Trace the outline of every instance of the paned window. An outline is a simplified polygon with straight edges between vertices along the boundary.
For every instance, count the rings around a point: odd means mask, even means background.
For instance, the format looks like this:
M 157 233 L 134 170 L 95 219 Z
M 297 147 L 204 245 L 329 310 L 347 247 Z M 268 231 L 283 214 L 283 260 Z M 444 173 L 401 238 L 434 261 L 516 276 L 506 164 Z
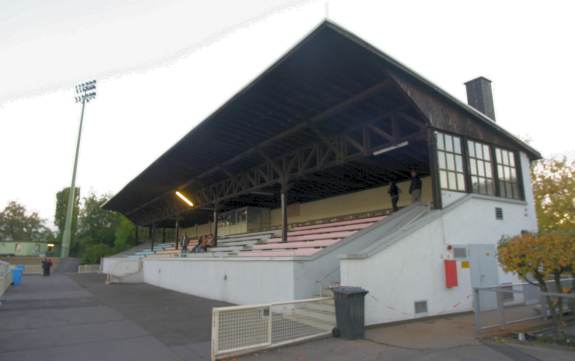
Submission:
M 461 138 L 447 134 L 436 132 L 437 151 L 440 180 L 441 189 L 445 190 L 465 192 L 465 182 L 462 151 L 461 146 Z
M 467 143 L 469 162 L 469 172 L 471 179 L 472 192 L 489 195 L 495 195 L 495 186 L 493 174 L 493 166 L 490 148 L 487 144 L 485 144 L 469 140 Z
M 521 198 L 519 190 L 514 152 L 506 150 L 497 147 L 495 150 L 496 155 L 497 173 L 500 196 L 508 198 L 517 199 Z

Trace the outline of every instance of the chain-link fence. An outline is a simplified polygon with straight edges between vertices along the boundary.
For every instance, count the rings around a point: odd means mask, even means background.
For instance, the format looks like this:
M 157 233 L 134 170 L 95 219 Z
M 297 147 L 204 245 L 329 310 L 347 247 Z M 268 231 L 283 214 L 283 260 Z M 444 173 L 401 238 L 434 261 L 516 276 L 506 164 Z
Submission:
M 269 304 L 223 307 L 214 308 L 212 318 L 212 360 L 220 359 L 227 356 L 237 355 L 305 340 L 330 334 L 335 325 L 335 314 L 333 298 L 328 297 Z
M 546 320 L 550 318 L 552 311 L 561 312 L 566 315 L 575 313 L 575 294 L 561 293 L 552 281 L 548 281 L 547 286 L 549 292 L 541 292 L 539 287 L 529 283 L 523 283 L 474 288 L 474 308 L 475 326 L 477 333 L 490 329 L 507 325 L 521 323 L 535 323 L 539 320 Z M 573 285 L 573 279 L 562 279 L 562 288 L 570 289 Z M 549 299 L 555 310 L 549 310 Z

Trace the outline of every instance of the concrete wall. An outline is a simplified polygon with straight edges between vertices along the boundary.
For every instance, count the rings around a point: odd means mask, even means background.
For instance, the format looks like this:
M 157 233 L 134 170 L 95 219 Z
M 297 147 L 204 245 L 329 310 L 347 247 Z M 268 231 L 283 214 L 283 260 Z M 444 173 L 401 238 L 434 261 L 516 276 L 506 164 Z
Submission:
M 444 281 L 443 260 L 453 258 L 452 251 L 448 250 L 447 245 L 497 244 L 502 236 L 519 234 L 523 230 L 535 231 L 537 227 L 535 217 L 528 211 L 530 207 L 527 203 L 473 195 L 441 211 L 437 210 L 432 212 L 427 217 L 431 220 L 398 241 L 363 259 L 343 259 L 340 264 L 342 285 L 365 287 L 370 293 L 366 296 L 366 324 L 370 325 L 427 316 L 472 310 L 472 293 L 470 275 L 470 269 L 463 269 L 458 261 L 458 270 L 459 286 L 449 289 L 445 288 Z M 428 301 L 428 314 L 416 315 L 414 309 L 414 301 Z M 500 283 L 517 282 L 517 278 L 498 269 Z M 495 207 L 503 207 L 504 221 L 495 219 Z
M 144 281 L 142 260 L 138 258 L 107 257 L 106 257 L 101 260 L 101 272 L 111 276 L 111 282 L 128 283 L 139 283 Z
M 244 259 L 222 259 L 193 257 L 195 258 L 169 258 L 165 259 L 155 258 L 144 259 L 144 274 L 143 278 L 146 283 L 173 290 L 198 296 L 238 304 L 250 304 L 276 302 L 294 299 L 294 262 L 286 260 L 260 259 L 256 260 Z
M 18 256 L 38 256 L 45 255 L 48 251 L 48 243 L 40 242 L 33 242 L 25 241 L 21 242 L 7 241 L 0 241 L 0 254 L 12 254 Z

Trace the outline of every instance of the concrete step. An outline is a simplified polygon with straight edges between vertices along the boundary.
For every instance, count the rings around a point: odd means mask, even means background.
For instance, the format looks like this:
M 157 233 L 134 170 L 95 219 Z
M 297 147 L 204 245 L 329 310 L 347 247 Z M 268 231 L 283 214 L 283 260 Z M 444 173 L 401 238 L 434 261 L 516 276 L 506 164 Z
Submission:
M 319 294 L 315 294 L 314 297 L 334 297 L 334 293 L 332 289 L 328 288 L 323 288 L 322 291 L 321 295 Z
M 306 316 L 296 313 L 286 317 L 286 319 L 290 319 L 296 322 L 304 324 L 314 328 L 327 331 L 331 331 L 336 325 L 335 321 L 328 321 L 320 319 L 313 317 Z
M 329 300 L 331 301 L 324 301 L 320 302 L 308 303 L 300 307 L 303 309 L 314 311 L 331 314 L 335 315 L 335 306 L 333 300 Z
M 321 310 L 305 308 L 302 307 L 297 309 L 293 312 L 294 315 L 303 317 L 307 319 L 312 319 L 318 321 L 335 325 L 336 319 L 335 312 L 331 311 L 321 311 Z

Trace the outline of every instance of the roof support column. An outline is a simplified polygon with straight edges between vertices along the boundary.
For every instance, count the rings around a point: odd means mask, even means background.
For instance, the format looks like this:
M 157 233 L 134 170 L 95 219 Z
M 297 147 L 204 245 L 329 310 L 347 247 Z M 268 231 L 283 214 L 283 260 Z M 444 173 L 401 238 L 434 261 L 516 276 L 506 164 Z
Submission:
M 286 180 L 282 181 L 280 194 L 281 202 L 281 215 L 282 223 L 281 234 L 281 238 L 282 242 L 288 242 L 288 225 L 287 202 L 287 193 L 290 188 Z
M 442 209 L 441 190 L 439 180 L 439 172 L 437 156 L 436 140 L 433 128 L 427 128 L 427 136 L 429 163 L 429 169 L 431 177 L 432 189 L 433 209 Z
M 175 221 L 175 229 L 174 234 L 175 238 L 174 243 L 175 241 L 175 249 L 178 250 L 179 248 L 179 221 L 177 218 Z
M 213 246 L 217 248 L 218 240 L 217 242 L 218 236 L 218 211 L 219 205 L 217 201 L 215 204 L 214 202 L 213 215 L 213 232 L 212 230 L 213 236 Z
M 151 241 L 151 251 L 154 252 L 154 248 L 155 228 L 155 224 L 152 224 L 149 229 L 149 233 Z

